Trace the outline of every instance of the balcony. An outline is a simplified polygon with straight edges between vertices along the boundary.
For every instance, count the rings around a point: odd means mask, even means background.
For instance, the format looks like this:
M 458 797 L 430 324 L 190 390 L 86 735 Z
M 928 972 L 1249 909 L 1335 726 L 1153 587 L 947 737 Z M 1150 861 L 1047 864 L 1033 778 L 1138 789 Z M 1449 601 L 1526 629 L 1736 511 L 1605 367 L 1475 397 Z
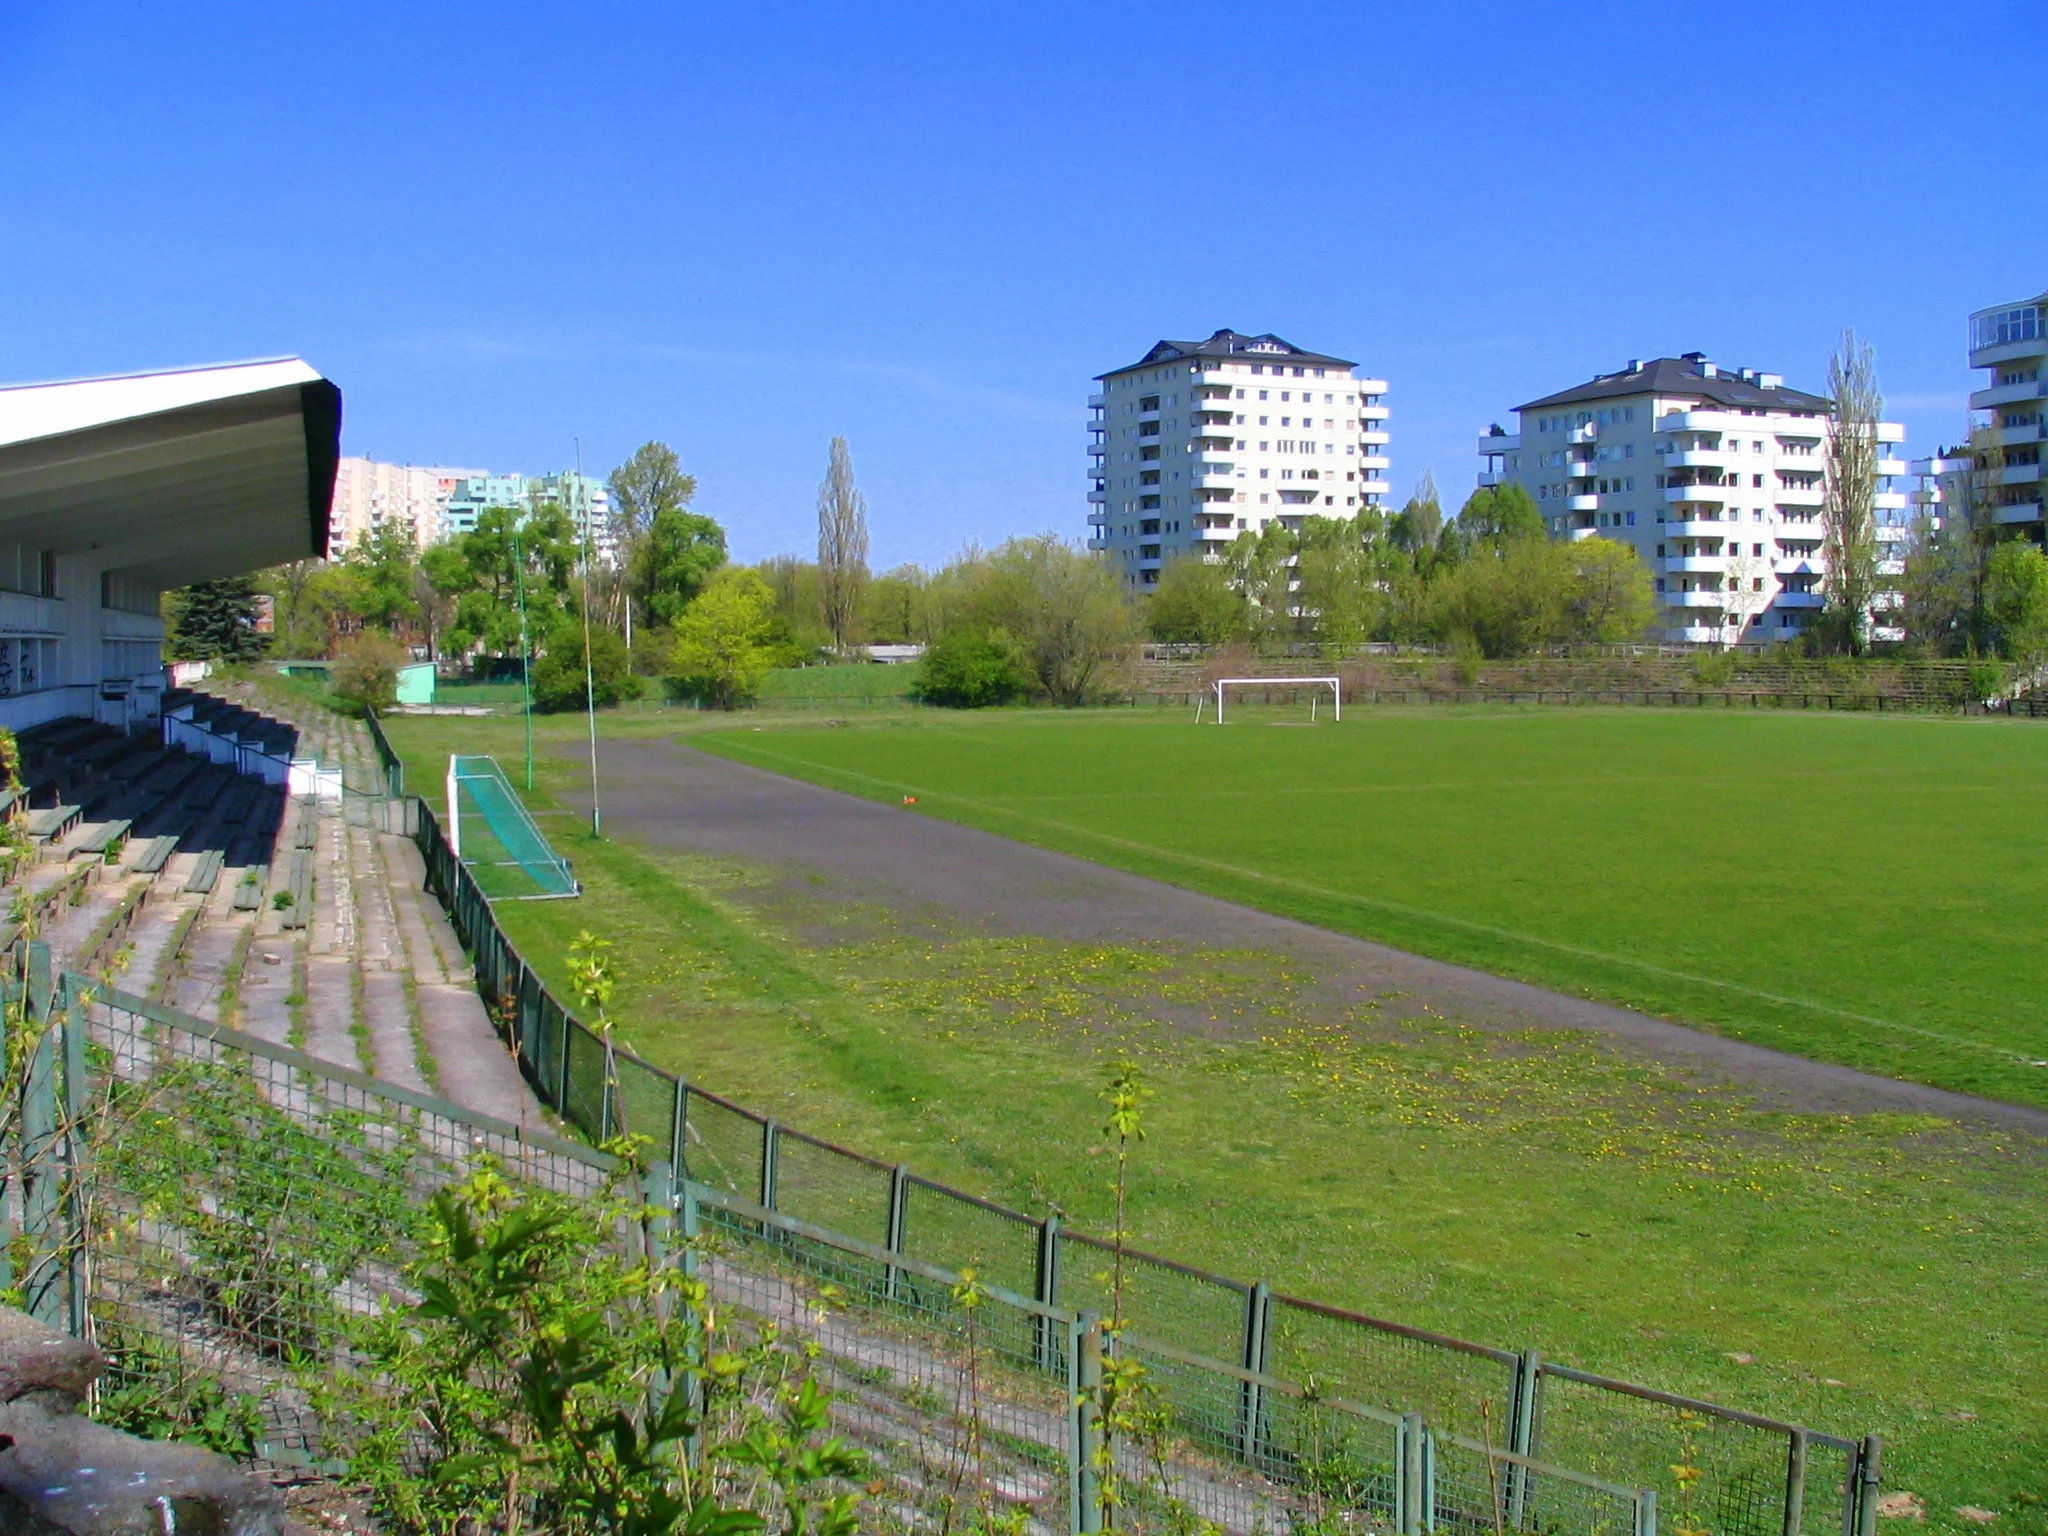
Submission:
M 2013 426 L 2007 426 L 1994 429 L 1991 435 L 1994 441 L 2003 446 L 2014 446 L 2037 443 L 2048 439 L 2048 433 L 2039 422 L 2034 422 Z M 1915 473 L 1920 472 L 1916 461 Z
M 1215 427 L 1228 427 L 1233 424 L 1235 413 L 1227 410 L 1199 409 L 1194 414 L 1195 423 L 1198 428 Z
M 1196 472 L 1190 476 L 1190 484 L 1197 490 L 1235 489 L 1236 477 L 1233 471 L 1222 470 L 1211 472 Z
M 1909 471 L 1906 461 L 1888 457 L 1881 457 L 1876 461 L 1875 472 L 1879 477 L 1894 477 L 1906 475 Z
M 1099 489 L 1092 489 L 1086 493 L 1087 502 L 1099 505 L 1106 503 L 1106 491 Z
M 1521 444 L 1520 435 L 1481 436 L 1477 440 L 1477 453 L 1482 456 L 1493 456 L 1519 451 Z
M 2048 337 L 2035 336 L 1971 349 L 1969 355 L 1971 368 L 1986 368 L 2039 356 L 2048 353 Z
M 1668 573 L 1703 573 L 1720 574 L 1726 571 L 1727 557 L 1719 555 L 1669 556 L 1662 561 L 1662 569 Z
M 1359 419 L 1363 421 L 1386 421 L 1390 415 L 1390 409 L 1384 406 L 1360 406 L 1358 410 Z
M 1825 606 L 1825 598 L 1822 593 L 1815 591 L 1785 591 L 1778 594 L 1773 605 L 1782 609 L 1805 609 L 1816 610 Z
M 1755 418 L 1746 419 L 1731 413 L 1705 410 L 1687 412 L 1672 412 L 1655 419 L 1654 430 L 1658 433 L 1702 432 L 1717 433 L 1746 428 Z
M 1104 537 L 1090 537 L 1085 545 L 1089 551 L 1106 551 L 1110 546 L 1110 541 Z
M 1904 524 L 1879 522 L 1874 529 L 1875 539 L 1880 543 L 1893 543 L 1907 541 L 1912 535 L 1912 529 Z
M 1907 506 L 1907 495 L 1903 492 L 1888 492 L 1880 491 L 1873 494 L 1873 508 L 1879 511 L 1901 511 Z
M 1099 409 L 1106 406 L 1106 395 L 1102 393 L 1093 393 L 1088 396 L 1087 404 L 1090 408 Z
M 1826 492 L 1820 485 L 1809 487 L 1780 487 L 1770 493 L 1774 501 L 1781 509 L 1802 508 L 1819 508 L 1825 505 Z
M 1359 481 L 1359 490 L 1361 494 L 1385 496 L 1391 492 L 1391 485 L 1389 481 L 1373 479 L 1367 479 Z
M 1388 445 L 1391 436 L 1387 433 L 1380 431 L 1360 431 L 1358 439 L 1361 445 L 1372 447 L 1383 447 Z
M 2048 384 L 2035 380 L 1973 391 L 1969 397 L 1970 409 L 1990 409 L 2048 397 Z
M 1690 609 L 1710 608 L 1720 609 L 1726 606 L 1725 601 L 1727 594 L 1718 591 L 1693 590 L 1661 594 L 1668 605 Z
M 2039 482 L 2042 477 L 2040 464 L 2007 464 L 1999 470 L 1998 483 L 2005 485 L 2026 485 Z
M 1589 423 L 1569 429 L 1566 435 L 1567 443 L 1575 445 L 1589 444 L 1597 441 L 1598 429 L 1596 424 Z
M 1510 477 L 1504 474 L 1483 472 L 1476 477 L 1477 486 L 1481 488 L 1493 488 L 1510 481 Z
M 1562 501 L 1568 511 L 1577 512 L 1589 512 L 1598 510 L 1600 498 L 1594 494 L 1569 495 Z
M 1377 455 L 1368 454 L 1362 456 L 1360 462 L 1363 469 L 1367 471 L 1382 471 L 1391 468 L 1391 461 L 1388 457 Z
M 1881 444 L 1903 442 L 1905 437 L 1905 427 L 1900 423 L 1878 422 L 1876 428 L 1876 441 Z
M 1667 636 L 1675 642 L 1686 643 L 1718 643 L 1723 641 L 1726 637 L 1723 629 L 1718 627 L 1691 625 L 1683 625 L 1667 631 Z
M 1727 470 L 1734 456 L 1726 450 L 1715 448 L 1681 448 L 1672 450 L 1663 456 L 1666 468 L 1705 468 L 1717 470 Z
M 1665 501 L 1672 504 L 1691 503 L 1717 506 L 1726 503 L 1731 487 L 1708 484 L 1666 486 L 1663 494 Z
M 1234 461 L 1230 455 L 1232 451 L 1227 443 L 1221 448 L 1211 449 L 1205 448 L 1197 452 L 1195 459 L 1196 467 L 1205 470 L 1212 469 L 1231 470 L 1235 468 Z
M 1108 520 L 1111 515 L 1104 510 L 1092 510 L 1087 515 L 1086 520 L 1090 525 L 1101 526 L 1106 526 Z
M 1679 520 L 1668 521 L 1662 525 L 1662 534 L 1668 538 L 1725 538 L 1733 536 L 1740 532 L 1736 519 L 1721 520 L 1705 518 L 1688 518 Z
M 2042 520 L 2042 505 L 2039 501 L 2001 506 L 1995 509 L 1994 521 L 2002 525 L 2022 524 Z
M 1810 555 L 1798 555 L 1794 556 L 1782 556 L 1772 562 L 1773 573 L 1781 576 L 1792 575 L 1813 575 L 1820 574 L 1817 557 Z
M 1214 526 L 1196 529 L 1197 538 L 1208 543 L 1227 543 L 1235 540 L 1237 532 L 1233 526 Z
M 1566 460 L 1561 467 L 1568 477 L 1574 479 L 1593 479 L 1599 472 L 1599 467 L 1596 461 L 1589 459 Z

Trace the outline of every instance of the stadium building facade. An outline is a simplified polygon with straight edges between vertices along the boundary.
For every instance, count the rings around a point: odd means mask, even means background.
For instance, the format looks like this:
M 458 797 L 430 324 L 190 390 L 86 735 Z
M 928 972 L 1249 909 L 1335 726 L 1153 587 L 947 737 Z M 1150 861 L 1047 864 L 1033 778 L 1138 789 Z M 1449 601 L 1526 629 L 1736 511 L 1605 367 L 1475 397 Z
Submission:
M 316 555 L 326 549 L 339 446 L 341 399 L 337 388 L 296 357 L 166 372 L 0 387 L 0 725 L 16 730 L 72 715 L 125 727 L 158 715 L 163 691 L 161 596 L 167 590 Z
M 1698 352 L 1679 357 L 1629 361 L 1625 368 L 1516 407 L 1520 430 L 1510 434 L 1497 425 L 1478 441 L 1482 487 L 1513 483 L 1529 492 L 1556 538 L 1606 537 L 1631 544 L 1654 576 L 1662 635 L 1673 642 L 1754 643 L 1785 639 L 1804 627 L 1824 604 L 1823 526 L 1831 414 L 1829 399 L 1788 388 L 1779 374 L 1719 367 Z M 1904 427 L 1880 423 L 1876 517 L 1882 575 L 1897 575 L 1909 529 L 1906 464 L 1895 455 Z M 1879 638 L 1898 638 L 1880 625 Z
M 1154 586 L 1166 562 L 1187 554 L 1216 558 L 1242 532 L 1261 530 L 1274 521 L 1293 528 L 1312 515 L 1347 519 L 1389 495 L 1387 382 L 1355 375 L 1355 362 L 1301 348 L 1270 334 L 1252 336 L 1220 329 L 1204 342 L 1160 341 L 1137 363 L 1098 376 L 1102 389 L 1089 398 L 1089 548 L 1107 553 L 1128 586 Z

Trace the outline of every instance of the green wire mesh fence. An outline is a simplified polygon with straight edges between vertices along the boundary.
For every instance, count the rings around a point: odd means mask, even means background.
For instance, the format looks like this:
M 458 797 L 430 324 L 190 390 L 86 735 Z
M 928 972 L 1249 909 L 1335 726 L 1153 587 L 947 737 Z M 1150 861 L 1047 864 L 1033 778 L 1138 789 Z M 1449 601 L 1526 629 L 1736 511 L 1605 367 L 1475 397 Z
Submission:
M 1207 1361 L 1199 1386 L 1171 1371 L 1160 1376 L 1173 1407 L 1191 1423 L 1220 1423 L 1246 1395 L 1219 1386 L 1217 1369 L 1307 1385 L 1303 1389 L 1375 1414 L 1417 1415 L 1443 1447 L 1445 1486 L 1469 1490 L 1468 1454 L 1562 1461 L 1624 1486 L 1649 1490 L 1717 1536 L 1872 1536 L 1881 1446 L 1875 1434 L 1857 1441 L 1557 1365 L 1532 1352 L 1500 1349 L 1278 1293 L 1150 1254 L 1126 1250 L 1124 1308 L 1131 1345 Z M 894 1264 L 914 1260 L 954 1270 L 970 1268 L 1036 1305 L 1104 1313 L 1102 1240 L 1064 1229 L 1056 1216 L 1032 1217 L 802 1134 L 599 1040 L 554 997 L 500 929 L 469 871 L 450 855 L 430 809 L 421 806 L 416 834 L 433 888 L 472 954 L 479 988 L 495 1010 L 529 1082 L 575 1129 L 600 1140 L 624 1130 L 648 1137 L 688 1179 L 763 1209 L 881 1244 Z M 1542 1503 L 1523 1491 L 1517 1518 L 1536 1519 Z M 1246 1421 L 1235 1430 L 1240 1448 L 1254 1442 Z
M 869 1530 L 931 1531 L 997 1511 L 1020 1532 L 1185 1532 L 1204 1520 L 1222 1531 L 1557 1532 L 1564 1536 L 1655 1536 L 1656 1495 L 1438 1430 L 1424 1421 L 1135 1335 L 1107 1336 L 1097 1315 L 911 1256 L 903 1240 L 908 1176 L 766 1123 L 741 1119 L 765 1147 L 766 1197 L 652 1167 L 646 1189 L 687 1238 L 672 1250 L 722 1304 L 801 1340 L 834 1399 L 835 1428 L 871 1456 Z M 10 1283 L 39 1314 L 98 1340 L 115 1358 L 114 1381 L 170 1391 L 199 1378 L 262 1403 L 261 1460 L 331 1468 L 316 1382 L 356 1356 L 361 1327 L 387 1306 L 415 1302 L 406 1277 L 430 1194 L 490 1163 L 515 1184 L 592 1197 L 620 1172 L 610 1155 L 418 1094 L 65 974 L 50 978 L 46 951 L 34 946 L 8 1006 L 36 1061 L 19 1082 L 24 1118 L 0 1146 Z M 892 1222 L 862 1238 L 791 1214 L 777 1202 L 805 1187 L 842 1215 L 879 1193 Z M 1144 1367 L 1140 1412 L 1105 1420 L 1104 1362 L 1128 1355 Z

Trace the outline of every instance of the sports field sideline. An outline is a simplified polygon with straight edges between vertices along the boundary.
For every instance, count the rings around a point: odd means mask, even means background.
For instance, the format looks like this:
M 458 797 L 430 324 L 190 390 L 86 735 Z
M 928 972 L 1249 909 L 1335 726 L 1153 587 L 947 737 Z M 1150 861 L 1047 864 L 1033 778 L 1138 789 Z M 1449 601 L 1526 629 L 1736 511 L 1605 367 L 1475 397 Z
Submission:
M 1273 728 L 1303 712 L 1244 708 L 1222 729 L 1161 711 L 910 716 L 874 724 L 699 733 L 692 743 L 750 764 L 956 820 L 1438 958 L 1633 1007 L 1814 1058 L 2016 1102 L 2048 1106 L 2048 960 L 2037 940 L 2048 883 L 2048 826 L 2034 809 L 2048 776 L 2048 736 L 2032 723 L 1847 714 L 1702 714 L 1662 710 L 1491 709 L 1362 710 L 1312 729 Z

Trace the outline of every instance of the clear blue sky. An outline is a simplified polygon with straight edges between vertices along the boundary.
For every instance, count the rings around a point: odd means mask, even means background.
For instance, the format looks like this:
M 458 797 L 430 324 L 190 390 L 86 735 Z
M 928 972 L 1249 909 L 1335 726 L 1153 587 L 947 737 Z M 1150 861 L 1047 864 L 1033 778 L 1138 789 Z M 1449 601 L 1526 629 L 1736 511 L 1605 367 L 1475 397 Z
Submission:
M 1453 505 L 1472 485 L 1471 439 L 1516 403 L 1642 356 L 1697 350 L 1818 388 L 1830 343 L 1849 324 L 1875 343 L 1884 387 L 1921 453 L 1962 421 L 1966 311 L 2048 288 L 2048 213 L 2036 143 L 1994 121 L 1997 102 L 2025 116 L 2048 70 L 2048 4 L 1972 4 L 1343 4 L 1007 5 L 478 4 L 0 0 L 0 380 L 28 380 L 299 352 L 343 387 L 346 450 L 385 459 L 538 471 L 565 465 L 580 434 L 585 467 L 604 470 L 649 436 L 675 445 L 742 558 L 810 548 L 828 437 L 846 434 L 869 499 L 877 560 L 940 560 L 966 540 L 1083 526 L 1083 403 L 1093 374 L 1132 361 L 1158 337 L 1267 329 L 1390 378 L 1397 491 L 1432 467 Z

